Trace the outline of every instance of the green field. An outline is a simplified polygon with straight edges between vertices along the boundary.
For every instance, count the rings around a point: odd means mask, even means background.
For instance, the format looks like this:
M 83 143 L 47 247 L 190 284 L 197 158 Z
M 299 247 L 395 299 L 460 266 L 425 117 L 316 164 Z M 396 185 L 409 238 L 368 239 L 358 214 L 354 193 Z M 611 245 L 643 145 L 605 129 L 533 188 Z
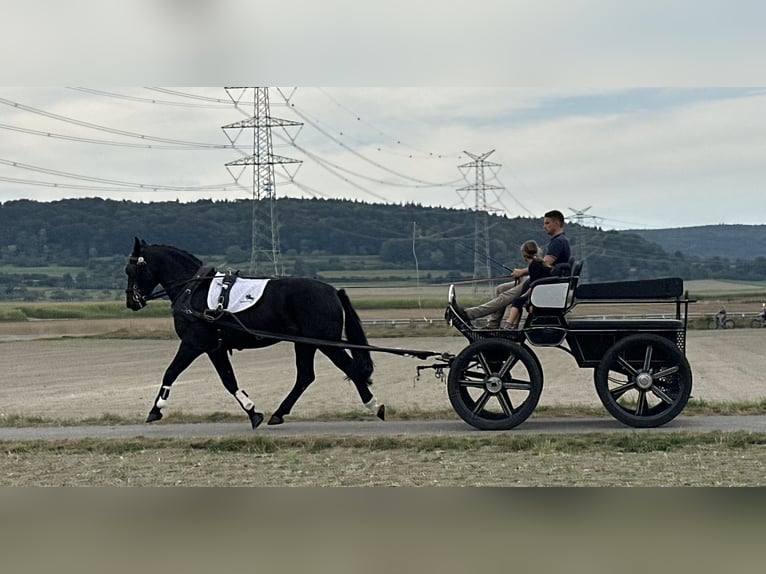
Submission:
M 762 281 L 752 281 L 714 280 L 692 280 L 684 282 L 684 287 L 694 297 L 701 298 L 741 297 L 745 296 L 766 297 L 766 282 Z
M 0 265 L 0 273 L 7 274 L 32 274 L 45 275 L 57 277 L 63 277 L 66 273 L 74 276 L 81 272 L 87 271 L 87 268 L 76 266 L 54 266 L 56 265 L 46 266 L 29 267 L 9 265 Z

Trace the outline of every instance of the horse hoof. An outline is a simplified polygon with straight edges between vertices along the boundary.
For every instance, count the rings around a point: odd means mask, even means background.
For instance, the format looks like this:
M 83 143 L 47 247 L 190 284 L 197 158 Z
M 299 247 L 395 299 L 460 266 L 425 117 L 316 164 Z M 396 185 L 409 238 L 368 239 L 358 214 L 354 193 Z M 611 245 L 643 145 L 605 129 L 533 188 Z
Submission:
M 283 417 L 273 414 L 270 418 L 267 424 L 270 425 L 277 425 L 285 423 Z
M 248 413 L 252 425 L 252 429 L 256 429 L 260 425 L 264 418 L 263 414 L 259 412 L 253 411 Z
M 162 413 L 159 409 L 153 408 L 150 412 L 145 422 L 147 423 L 151 423 L 159 420 L 163 417 Z
M 381 404 L 378 409 L 376 415 L 379 419 L 384 420 L 385 420 L 385 405 Z

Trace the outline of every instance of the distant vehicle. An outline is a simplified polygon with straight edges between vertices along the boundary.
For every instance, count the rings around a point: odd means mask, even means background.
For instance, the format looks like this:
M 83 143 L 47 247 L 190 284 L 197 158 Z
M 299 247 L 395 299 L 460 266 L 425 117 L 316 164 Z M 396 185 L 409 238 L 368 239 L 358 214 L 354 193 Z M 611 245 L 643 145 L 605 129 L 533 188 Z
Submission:
M 733 329 L 735 326 L 734 320 L 729 318 L 728 317 L 725 309 L 721 309 L 715 316 L 708 321 L 708 329 Z

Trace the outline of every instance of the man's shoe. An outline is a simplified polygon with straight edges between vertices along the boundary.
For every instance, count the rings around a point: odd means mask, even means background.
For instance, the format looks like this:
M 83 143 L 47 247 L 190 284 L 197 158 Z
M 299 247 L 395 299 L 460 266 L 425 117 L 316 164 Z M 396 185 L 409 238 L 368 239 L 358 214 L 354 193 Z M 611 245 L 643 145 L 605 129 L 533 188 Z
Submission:
M 466 312 L 465 309 L 456 303 L 453 303 L 453 308 L 455 312 L 461 320 L 469 326 L 472 326 L 471 321 Z

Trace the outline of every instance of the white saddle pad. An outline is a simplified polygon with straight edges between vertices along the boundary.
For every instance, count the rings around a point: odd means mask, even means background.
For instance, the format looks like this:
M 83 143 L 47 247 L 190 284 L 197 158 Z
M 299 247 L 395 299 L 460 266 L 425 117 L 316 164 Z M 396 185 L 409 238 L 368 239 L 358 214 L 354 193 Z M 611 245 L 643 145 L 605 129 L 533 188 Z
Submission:
M 226 310 L 235 313 L 242 311 L 254 305 L 261 297 L 269 279 L 248 279 L 238 278 L 234 284 L 230 287 L 231 291 L 229 298 L 228 306 Z M 217 308 L 222 289 L 223 273 L 216 273 L 210 284 L 207 299 L 208 308 L 213 309 Z

